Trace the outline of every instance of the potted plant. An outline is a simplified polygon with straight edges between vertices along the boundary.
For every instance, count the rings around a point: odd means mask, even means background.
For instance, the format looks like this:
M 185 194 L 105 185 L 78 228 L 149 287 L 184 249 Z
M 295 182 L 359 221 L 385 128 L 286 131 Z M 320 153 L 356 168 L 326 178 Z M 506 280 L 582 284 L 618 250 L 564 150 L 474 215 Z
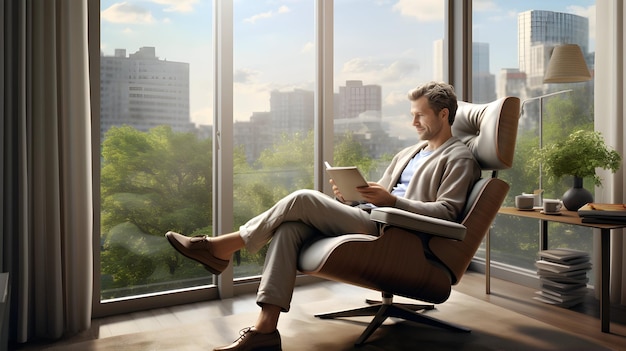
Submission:
M 548 145 L 542 149 L 537 151 L 537 160 L 541 162 L 546 174 L 553 179 L 559 179 L 567 174 L 574 177 L 573 187 L 566 191 L 562 198 L 563 204 L 568 210 L 576 210 L 586 203 L 593 201 L 593 195 L 583 187 L 583 178 L 590 177 L 596 186 L 602 186 L 602 181 L 596 173 L 596 168 L 609 169 L 613 174 L 619 169 L 621 162 L 620 154 L 606 145 L 600 132 L 585 130 L 576 130 L 565 139 Z

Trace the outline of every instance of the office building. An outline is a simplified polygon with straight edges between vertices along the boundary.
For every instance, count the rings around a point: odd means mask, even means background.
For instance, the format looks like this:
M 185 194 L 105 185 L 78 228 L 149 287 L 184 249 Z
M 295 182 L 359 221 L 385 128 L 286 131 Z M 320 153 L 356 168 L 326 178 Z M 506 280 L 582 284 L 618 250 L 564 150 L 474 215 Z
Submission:
M 352 118 L 356 118 L 362 113 L 367 112 L 371 115 L 373 113 L 380 117 L 382 109 L 382 89 L 380 85 L 364 85 L 362 81 L 358 80 L 347 80 L 345 86 L 339 86 L 339 92 L 335 97 L 335 119 Z
M 525 72 L 527 77 L 527 88 L 534 89 L 540 87 L 543 83 L 543 78 L 553 47 L 562 44 L 566 43 L 579 45 L 586 56 L 589 50 L 589 19 L 574 14 L 539 10 L 530 10 L 518 14 L 518 61 L 520 71 Z
M 190 120 L 189 91 L 189 63 L 168 61 L 159 59 L 156 55 L 154 47 L 142 47 L 136 52 L 127 56 L 125 49 L 116 49 L 114 56 L 101 55 L 101 80 L 100 84 L 101 94 L 101 138 L 103 138 L 107 130 L 114 126 L 129 125 L 141 131 L 147 131 L 159 125 L 170 125 L 174 131 L 190 132 L 195 129 Z

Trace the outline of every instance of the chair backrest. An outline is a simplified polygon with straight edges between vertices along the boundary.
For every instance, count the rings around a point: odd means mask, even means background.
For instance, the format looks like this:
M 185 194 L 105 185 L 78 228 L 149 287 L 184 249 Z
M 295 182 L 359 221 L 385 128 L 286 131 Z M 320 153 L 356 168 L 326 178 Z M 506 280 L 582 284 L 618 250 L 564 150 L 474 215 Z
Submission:
M 520 100 L 516 97 L 506 97 L 486 104 L 476 104 L 460 102 L 453 128 L 453 134 L 466 143 L 478 161 L 483 170 L 498 171 L 512 167 L 520 112 Z M 469 196 L 461 221 L 467 228 L 465 239 L 461 241 L 455 241 L 439 237 L 432 238 L 429 243 L 430 250 L 450 271 L 453 275 L 453 284 L 458 283 L 474 256 L 505 198 L 509 188 L 508 183 L 493 177 L 478 180 Z
M 460 102 L 452 129 L 452 133 L 464 142 L 471 150 L 483 170 L 501 170 L 510 168 L 513 163 L 514 153 L 520 113 L 520 99 L 516 97 L 504 97 L 487 104 L 476 104 L 464 102 Z

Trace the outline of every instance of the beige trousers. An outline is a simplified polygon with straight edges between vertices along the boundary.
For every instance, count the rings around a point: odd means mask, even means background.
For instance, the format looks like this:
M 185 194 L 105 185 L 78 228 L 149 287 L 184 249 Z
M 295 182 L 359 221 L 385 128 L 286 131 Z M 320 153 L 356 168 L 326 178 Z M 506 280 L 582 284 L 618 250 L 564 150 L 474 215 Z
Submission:
M 317 236 L 322 237 L 328 237 L 354 233 L 379 235 L 377 223 L 370 220 L 370 214 L 360 209 L 346 205 L 318 191 L 312 190 L 299 190 L 281 199 L 271 208 L 240 227 L 240 234 L 250 252 L 256 252 L 271 239 L 266 257 L 260 284 L 257 295 L 257 303 L 261 305 L 266 303 L 280 306 L 284 312 L 289 310 L 297 272 L 297 262 L 300 249 L 305 242 Z

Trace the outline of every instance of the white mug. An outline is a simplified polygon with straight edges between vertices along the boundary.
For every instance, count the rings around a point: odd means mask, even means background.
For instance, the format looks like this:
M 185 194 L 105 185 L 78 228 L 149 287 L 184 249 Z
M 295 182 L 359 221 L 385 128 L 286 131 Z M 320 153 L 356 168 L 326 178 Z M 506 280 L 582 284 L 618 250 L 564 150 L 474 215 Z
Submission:
M 533 195 L 519 195 L 515 196 L 515 207 L 518 209 L 532 209 L 534 204 L 534 199 Z
M 543 202 L 543 211 L 546 213 L 552 213 L 557 212 L 561 210 L 563 205 L 561 201 L 557 199 L 544 199 Z
M 534 206 L 539 207 L 543 206 L 542 205 L 541 193 L 529 193 L 523 192 L 522 195 L 525 195 L 530 196 L 534 198 Z

